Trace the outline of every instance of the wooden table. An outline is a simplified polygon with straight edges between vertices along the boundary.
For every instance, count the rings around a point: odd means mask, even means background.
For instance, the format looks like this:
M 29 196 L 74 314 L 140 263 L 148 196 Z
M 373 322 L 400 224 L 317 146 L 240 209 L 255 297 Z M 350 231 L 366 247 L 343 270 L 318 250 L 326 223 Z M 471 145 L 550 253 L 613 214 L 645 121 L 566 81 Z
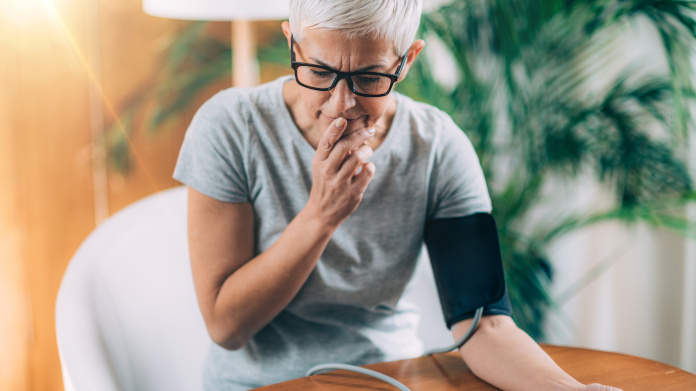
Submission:
M 599 383 L 621 388 L 625 391 L 656 390 L 664 391 L 673 390 L 696 390 L 696 375 L 665 364 L 628 355 L 576 348 L 542 345 L 543 349 L 567 372 L 582 383 Z M 366 368 L 375 370 L 395 378 L 414 391 L 425 390 L 435 390 L 439 391 L 456 390 L 476 391 L 497 389 L 475 377 L 469 370 L 456 352 L 427 357 L 367 365 Z M 396 390 L 393 386 L 360 374 L 344 371 L 333 371 L 260 388 L 259 391 L 288 391 L 299 390 L 303 391 L 352 390 L 358 389 L 387 391 Z

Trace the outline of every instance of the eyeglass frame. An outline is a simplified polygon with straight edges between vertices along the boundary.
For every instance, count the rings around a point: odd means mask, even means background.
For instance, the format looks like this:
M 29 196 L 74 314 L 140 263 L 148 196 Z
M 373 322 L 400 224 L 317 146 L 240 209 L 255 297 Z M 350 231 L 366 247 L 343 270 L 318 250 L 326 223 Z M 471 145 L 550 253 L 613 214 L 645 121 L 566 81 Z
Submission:
M 291 67 L 293 68 L 295 75 L 295 79 L 298 84 L 306 88 L 319 91 L 329 91 L 335 87 L 341 79 L 346 80 L 352 92 L 358 96 L 369 97 L 382 97 L 388 95 L 397 81 L 406 62 L 409 50 L 408 48 L 403 56 L 400 64 L 396 71 L 396 74 L 392 74 L 366 71 L 367 72 L 344 72 L 333 69 L 329 67 L 318 64 L 305 63 L 296 61 L 296 56 L 294 50 L 294 36 L 291 34 Z M 322 88 L 314 87 L 301 83 L 297 74 L 297 69 L 301 66 L 308 66 L 323 69 L 337 75 L 329 88 Z M 388 89 L 385 93 L 376 95 L 366 94 L 356 91 L 352 79 L 354 75 L 368 75 L 389 77 L 388 78 L 392 81 Z

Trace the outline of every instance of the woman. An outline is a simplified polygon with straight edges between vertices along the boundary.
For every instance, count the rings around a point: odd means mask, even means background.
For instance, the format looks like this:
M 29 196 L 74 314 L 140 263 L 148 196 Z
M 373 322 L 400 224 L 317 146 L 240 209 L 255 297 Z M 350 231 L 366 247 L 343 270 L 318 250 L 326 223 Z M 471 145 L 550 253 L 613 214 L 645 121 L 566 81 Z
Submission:
M 419 258 L 426 221 L 488 212 L 492 209 L 481 169 L 471 143 L 444 112 L 392 92 L 393 84 L 403 79 L 425 44 L 415 38 L 421 11 L 421 0 L 290 0 L 290 20 L 281 24 L 291 50 L 294 75 L 251 89 L 235 88 L 220 92 L 199 109 L 188 131 L 174 176 L 189 187 L 189 242 L 194 281 L 201 311 L 213 342 L 204 373 L 206 390 L 242 390 L 303 376 L 308 367 L 327 362 L 360 364 L 413 357 L 423 353 L 415 333 L 416 316 L 400 298 Z M 472 339 L 460 350 L 463 358 L 475 374 L 499 388 L 541 390 L 588 389 L 563 372 L 530 338 L 516 327 L 504 302 L 489 310 Z M 451 327 L 457 340 L 472 320 L 466 319 Z

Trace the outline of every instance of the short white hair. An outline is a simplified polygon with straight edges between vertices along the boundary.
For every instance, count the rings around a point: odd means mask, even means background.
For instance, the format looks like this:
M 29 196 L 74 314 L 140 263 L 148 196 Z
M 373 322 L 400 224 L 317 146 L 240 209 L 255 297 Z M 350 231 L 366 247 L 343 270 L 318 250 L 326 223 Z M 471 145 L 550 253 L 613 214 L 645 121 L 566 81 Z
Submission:
M 289 21 L 294 38 L 297 43 L 302 41 L 306 29 L 340 30 L 346 32 L 350 38 L 367 36 L 373 39 L 384 39 L 392 42 L 395 50 L 399 56 L 403 55 L 413 42 L 419 26 L 422 9 L 422 0 L 290 0 L 290 14 Z

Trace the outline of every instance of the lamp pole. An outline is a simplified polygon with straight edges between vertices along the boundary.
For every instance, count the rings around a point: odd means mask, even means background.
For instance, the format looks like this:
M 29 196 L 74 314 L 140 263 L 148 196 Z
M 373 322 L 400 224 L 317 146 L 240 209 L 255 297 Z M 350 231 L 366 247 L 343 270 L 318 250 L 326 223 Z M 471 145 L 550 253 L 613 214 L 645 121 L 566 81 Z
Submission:
M 252 22 L 247 20 L 237 20 L 232 22 L 231 34 L 232 50 L 232 82 L 234 86 L 241 87 L 251 87 L 259 84 L 259 74 L 258 63 L 256 59 L 256 37 Z

